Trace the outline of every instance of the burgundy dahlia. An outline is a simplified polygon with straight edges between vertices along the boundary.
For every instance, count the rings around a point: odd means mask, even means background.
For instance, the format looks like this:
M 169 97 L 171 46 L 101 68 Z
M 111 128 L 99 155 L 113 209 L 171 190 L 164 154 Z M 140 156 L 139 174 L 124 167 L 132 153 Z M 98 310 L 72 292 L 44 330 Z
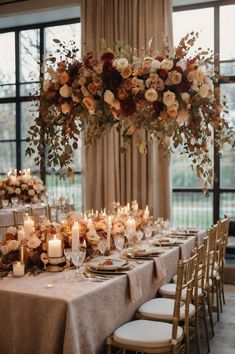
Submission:
M 89 53 L 86 53 L 83 58 L 84 65 L 87 69 L 88 68 L 91 66 L 90 60 L 92 59 L 93 55 L 90 51 Z
M 136 112 L 136 105 L 132 97 L 130 95 L 128 98 L 122 101 L 121 102 L 120 100 L 121 108 L 123 115 L 127 117 L 131 115 L 135 112 Z
M 112 61 L 114 58 L 114 54 L 111 52 L 107 52 L 105 53 L 101 56 L 101 59 L 104 61 Z
M 164 104 L 162 102 L 156 101 L 153 103 L 153 108 L 155 112 L 159 115 L 162 110 L 163 112 L 164 106 Z
M 160 69 L 162 70 L 159 70 L 158 74 L 159 76 L 162 80 L 166 80 L 168 76 L 168 72 L 164 69 Z
M 68 72 L 71 79 L 72 80 L 74 80 L 77 76 L 82 65 L 79 61 L 76 61 L 74 62 L 69 65 Z
M 161 56 L 156 56 L 155 59 L 161 62 L 163 59 L 163 57 Z
M 175 88 L 177 93 L 188 92 L 192 85 L 192 83 L 187 80 L 184 80 L 186 81 L 182 81 L 179 85 L 175 86 L 177 87 Z

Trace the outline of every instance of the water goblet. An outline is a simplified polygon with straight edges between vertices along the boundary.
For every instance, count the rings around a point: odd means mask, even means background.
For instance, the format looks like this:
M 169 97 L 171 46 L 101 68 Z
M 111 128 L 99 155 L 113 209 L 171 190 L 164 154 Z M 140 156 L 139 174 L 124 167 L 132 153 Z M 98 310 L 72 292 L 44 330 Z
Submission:
M 120 235 L 116 235 L 114 238 L 114 243 L 116 248 L 119 252 L 119 254 L 122 250 L 124 246 L 125 238 Z
M 100 240 L 98 246 L 100 252 L 103 259 L 107 246 L 107 240 L 103 238 L 103 239 Z
M 18 205 L 19 200 L 18 197 L 12 197 L 11 200 L 13 207 L 17 207 Z
M 8 199 L 4 199 L 1 201 L 2 205 L 3 208 L 7 208 L 7 207 L 9 203 Z
M 139 229 L 136 233 L 136 237 L 139 244 L 140 243 L 144 235 L 142 231 L 140 230 Z
M 66 259 L 66 263 L 68 270 L 70 267 L 71 257 L 72 253 L 72 249 L 68 248 L 65 248 L 64 250 L 64 254 Z
M 128 228 L 125 232 L 125 235 L 128 242 L 128 245 L 131 246 L 132 234 L 132 233 Z
M 152 235 L 152 230 L 150 226 L 146 226 L 144 229 L 145 236 L 147 241 L 147 244 L 149 244 L 149 241 Z
M 81 248 L 75 251 L 72 251 L 71 254 L 72 263 L 75 265 L 76 269 L 76 275 L 75 273 L 76 279 L 82 279 L 81 265 L 82 265 L 85 259 L 86 255 L 86 249 L 82 247 Z

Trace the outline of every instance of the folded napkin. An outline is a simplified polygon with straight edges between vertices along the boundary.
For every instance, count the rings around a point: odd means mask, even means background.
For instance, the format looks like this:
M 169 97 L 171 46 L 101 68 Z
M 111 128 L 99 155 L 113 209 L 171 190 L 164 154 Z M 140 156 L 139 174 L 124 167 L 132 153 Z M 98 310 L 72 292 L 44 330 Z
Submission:
M 138 272 L 138 269 L 134 269 L 130 271 L 129 271 L 126 273 L 128 277 L 129 286 L 130 298 L 132 302 L 133 303 L 139 300 L 142 296 L 142 290 L 140 276 Z
M 154 258 L 155 264 L 156 275 L 158 282 L 160 282 L 166 278 L 167 276 L 165 264 L 164 259 L 161 257 L 157 257 L 159 258 Z

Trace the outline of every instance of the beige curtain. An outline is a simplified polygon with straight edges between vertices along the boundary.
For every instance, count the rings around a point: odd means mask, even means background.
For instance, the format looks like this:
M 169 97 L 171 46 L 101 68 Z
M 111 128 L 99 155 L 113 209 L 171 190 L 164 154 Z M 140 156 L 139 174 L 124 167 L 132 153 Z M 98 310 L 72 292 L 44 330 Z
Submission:
M 118 201 L 123 204 L 136 199 L 142 208 L 147 204 L 153 209 L 154 215 L 169 218 L 170 208 L 169 160 L 163 158 L 155 142 L 148 142 L 148 154 L 140 154 L 133 143 L 129 152 L 125 154 L 119 152 L 121 142 L 120 137 L 114 129 L 110 134 L 101 139 L 89 148 L 85 148 L 84 169 L 84 203 L 86 209 L 93 208 L 97 209 L 107 207 L 112 201 Z M 114 42 L 120 39 L 130 46 L 138 49 L 147 48 L 149 40 L 153 38 L 152 46 L 160 52 L 163 45 L 163 34 L 167 34 L 170 44 L 172 39 L 172 0 L 81 0 L 82 46 L 83 53 L 90 51 L 97 52 L 100 47 L 101 39 L 105 39 L 108 45 L 112 47 Z

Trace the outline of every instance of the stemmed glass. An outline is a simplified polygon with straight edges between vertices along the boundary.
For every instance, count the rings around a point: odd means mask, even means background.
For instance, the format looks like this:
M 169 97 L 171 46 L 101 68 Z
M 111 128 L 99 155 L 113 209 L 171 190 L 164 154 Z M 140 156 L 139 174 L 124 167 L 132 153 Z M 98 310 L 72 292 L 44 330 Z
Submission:
M 132 232 L 130 230 L 126 229 L 125 234 L 126 237 L 128 242 L 128 246 L 131 246 Z
M 66 264 L 68 269 L 70 268 L 70 264 L 72 253 L 72 249 L 68 248 L 66 248 L 64 249 L 64 253 L 66 260 Z
M 124 237 L 120 236 L 121 235 L 116 235 L 114 238 L 114 243 L 116 248 L 119 252 L 119 254 L 122 250 L 123 249 L 125 240 Z
M 86 249 L 82 247 L 80 249 L 71 252 L 71 258 L 73 263 L 76 267 L 76 279 L 82 279 L 81 265 L 82 265 L 85 259 L 86 255 Z
M 19 200 L 18 197 L 12 197 L 11 200 L 13 207 L 17 207 L 18 205 Z
M 139 244 L 140 243 L 144 235 L 142 231 L 140 230 L 139 229 L 136 233 L 136 237 Z
M 150 226 L 146 226 L 144 229 L 145 236 L 147 241 L 147 244 L 149 244 L 149 241 L 152 235 L 152 230 Z
M 106 250 L 107 244 L 107 240 L 103 238 L 103 239 L 100 240 L 98 246 L 100 252 L 103 259 Z
M 7 208 L 7 207 L 9 203 L 8 199 L 4 199 L 1 201 L 2 205 L 3 208 Z

